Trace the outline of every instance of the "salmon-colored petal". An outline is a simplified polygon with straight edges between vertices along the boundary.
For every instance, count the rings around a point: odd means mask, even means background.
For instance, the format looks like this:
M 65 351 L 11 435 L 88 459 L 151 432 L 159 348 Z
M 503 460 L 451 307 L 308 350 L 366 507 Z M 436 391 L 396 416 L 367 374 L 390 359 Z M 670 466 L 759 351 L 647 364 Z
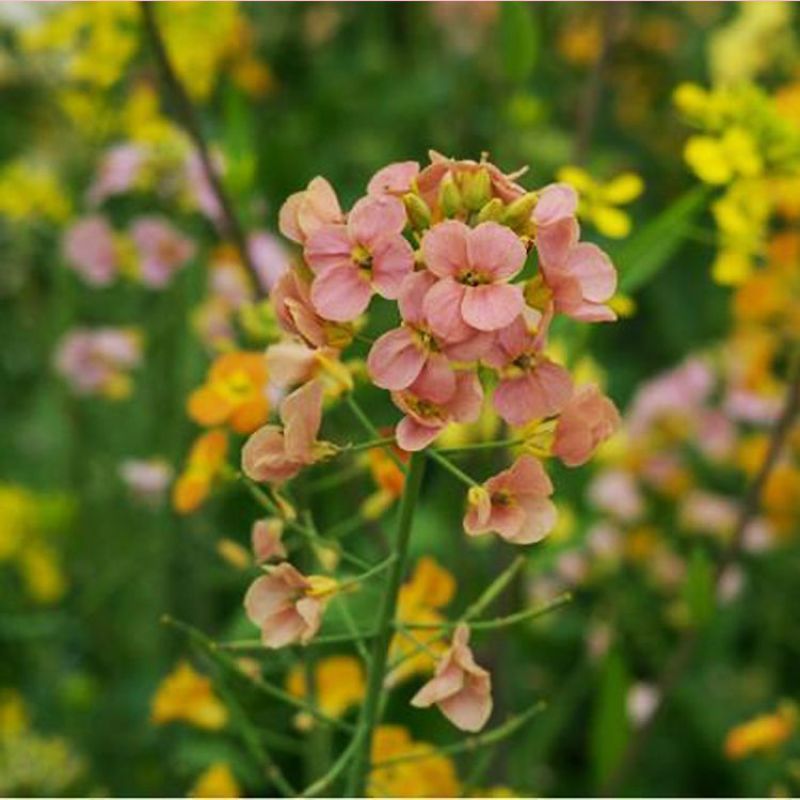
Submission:
M 310 182 L 306 191 L 302 193 L 302 202 L 297 205 L 297 224 L 306 238 L 322 226 L 329 223 L 339 223 L 342 218 L 342 212 L 335 191 L 329 182 L 324 178 L 317 176 Z
M 452 398 L 456 389 L 456 380 L 454 372 L 447 359 L 440 353 L 431 353 L 427 357 L 419 374 L 411 386 L 410 391 L 419 397 L 438 405 L 444 404 Z
M 535 419 L 545 416 L 548 406 L 540 385 L 534 380 L 530 374 L 501 380 L 495 389 L 493 396 L 493 404 L 497 412 L 505 422 L 513 426 L 521 426 Z
M 545 226 L 575 215 L 577 209 L 578 199 L 577 193 L 573 187 L 565 183 L 554 183 L 543 188 L 539 193 L 539 198 L 533 212 L 533 218 L 537 226 Z
M 471 333 L 463 340 L 457 342 L 445 343 L 442 348 L 443 353 L 452 361 L 470 362 L 485 358 L 493 349 L 496 336 L 496 332 L 471 329 Z
M 470 231 L 467 240 L 467 253 L 470 267 L 481 274 L 490 276 L 497 281 L 509 279 L 522 269 L 526 259 L 527 251 L 521 240 L 511 229 L 496 222 L 485 222 Z
M 383 297 L 389 299 L 397 299 L 401 291 L 404 280 L 412 272 L 414 264 L 414 253 L 409 243 L 400 235 L 381 238 L 374 246 L 372 252 L 373 261 L 372 268 L 372 283 L 376 291 Z
M 446 655 L 437 670 L 436 675 L 427 682 L 414 696 L 411 700 L 411 705 L 420 708 L 428 707 L 454 695 L 462 689 L 464 684 L 464 672 L 455 665 L 451 663 L 449 655 Z
M 404 279 L 398 297 L 398 303 L 401 316 L 403 320 L 417 327 L 421 326 L 425 318 L 423 306 L 424 299 L 427 293 L 436 282 L 436 277 L 426 270 L 409 273 Z
M 440 702 L 438 706 L 451 723 L 461 730 L 472 732 L 480 731 L 487 723 L 491 715 L 493 704 L 491 694 L 480 690 L 468 689 Z
M 302 203 L 305 192 L 296 192 L 288 197 L 281 207 L 279 214 L 279 231 L 287 238 L 298 243 L 302 243 L 305 239 L 303 232 L 298 223 L 297 216 L 300 204 Z
M 582 243 L 571 249 L 564 267 L 579 280 L 584 298 L 589 301 L 599 303 L 605 302 L 614 295 L 617 284 L 617 273 L 607 254 L 594 244 Z
M 294 643 L 300 640 L 306 628 L 305 621 L 298 613 L 294 606 L 290 605 L 265 620 L 262 629 L 262 642 L 267 648 L 278 649 Z
M 548 267 L 557 267 L 565 262 L 570 249 L 577 243 L 579 235 L 579 227 L 577 221 L 572 218 L 564 218 L 552 224 L 537 229 L 535 241 L 541 269 L 546 279 Z
M 377 339 L 370 349 L 367 361 L 368 372 L 374 383 L 381 388 L 394 391 L 408 388 L 417 378 L 425 365 L 426 355 L 422 348 L 408 328 L 402 327 L 387 332 Z
M 398 424 L 396 428 L 396 437 L 398 445 L 401 449 L 410 452 L 418 451 L 423 449 L 433 442 L 442 430 L 444 425 L 423 425 L 406 415 Z
M 315 379 L 292 392 L 281 402 L 280 415 L 284 425 L 284 440 L 285 452 L 289 458 L 306 463 L 313 462 L 313 448 L 321 425 L 322 411 L 323 386 L 320 380 Z
M 513 543 L 522 545 L 536 543 L 546 537 L 553 529 L 557 520 L 557 508 L 548 498 L 529 498 L 523 500 L 524 520 L 514 537 L 510 539 Z
M 323 602 L 317 598 L 309 597 L 299 600 L 296 604 L 296 610 L 304 624 L 304 628 L 301 634 L 300 638 L 301 644 L 307 644 L 319 630 L 321 623 L 324 606 Z
M 306 242 L 304 250 L 305 259 L 310 269 L 317 274 L 331 268 L 353 265 L 352 256 L 353 245 L 346 226 L 339 224 L 323 225 L 311 235 Z
M 261 626 L 266 618 L 287 606 L 292 596 L 293 589 L 273 574 L 271 575 L 262 575 L 252 583 L 245 594 L 244 605 L 247 616 L 254 624 Z
M 273 559 L 282 559 L 287 557 L 287 551 L 281 539 L 283 526 L 280 520 L 259 519 L 253 525 L 251 531 L 251 546 L 256 563 L 260 564 Z
M 461 309 L 466 287 L 449 278 L 445 278 L 435 283 L 425 296 L 423 303 L 423 310 L 431 331 L 446 342 L 461 342 L 467 339 L 475 330 L 464 321 Z
M 467 253 L 467 240 L 470 230 L 464 223 L 454 220 L 448 220 L 437 225 L 427 231 L 422 240 L 421 249 L 426 266 L 435 275 L 442 278 L 455 275 L 469 265 Z
M 512 323 L 524 309 L 525 305 L 521 289 L 517 286 L 506 284 L 490 284 L 472 287 L 466 287 L 461 306 L 462 315 L 465 322 L 474 328 L 484 331 L 496 331 Z
M 406 223 L 406 213 L 403 204 L 396 198 L 388 196 L 379 195 L 361 198 L 353 207 L 348 216 L 348 228 L 351 238 L 359 243 L 368 247 L 376 244 L 378 240 L 392 234 L 400 234 Z
M 276 386 L 284 388 L 294 386 L 309 379 L 316 363 L 316 351 L 310 348 L 303 342 L 295 340 L 284 340 L 271 345 L 267 349 L 265 357 L 271 383 Z
M 513 541 L 520 531 L 525 521 L 526 515 L 522 507 L 515 503 L 508 505 L 503 505 L 493 504 L 490 517 L 486 524 L 488 530 L 496 533 L 506 540 Z
M 243 447 L 241 457 L 241 464 L 243 472 L 252 480 L 260 482 L 282 482 L 294 476 L 303 465 L 286 455 L 283 431 L 276 426 L 267 424 L 251 435 Z
M 367 191 L 371 195 L 390 193 L 407 193 L 411 188 L 412 182 L 419 172 L 420 167 L 417 161 L 405 161 L 390 164 L 378 171 L 371 179 L 367 187 Z
M 352 321 L 365 311 L 368 306 L 372 293 L 368 278 L 353 265 L 337 266 L 326 270 L 315 277 L 311 289 L 311 300 L 318 313 L 326 319 L 339 322 Z
M 460 423 L 468 423 L 476 421 L 479 416 L 483 402 L 483 390 L 478 376 L 473 372 L 457 372 L 456 377 L 456 388 L 452 398 L 447 402 L 447 409 L 452 416 L 453 420 Z

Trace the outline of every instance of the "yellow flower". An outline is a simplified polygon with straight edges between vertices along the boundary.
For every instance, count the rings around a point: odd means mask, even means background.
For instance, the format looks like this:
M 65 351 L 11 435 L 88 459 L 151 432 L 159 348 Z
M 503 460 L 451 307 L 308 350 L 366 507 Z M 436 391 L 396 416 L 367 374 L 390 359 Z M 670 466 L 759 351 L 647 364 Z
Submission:
M 260 352 L 235 351 L 218 356 L 208 374 L 206 383 L 191 394 L 188 401 L 188 413 L 193 420 L 202 426 L 216 426 L 227 423 L 237 432 L 244 434 L 251 433 L 267 421 L 269 410 L 269 404 L 266 396 L 267 374 L 266 360 Z
M 237 569 L 245 569 L 252 566 L 253 560 L 252 556 L 249 550 L 234 540 L 227 538 L 222 538 L 216 544 L 216 551 L 219 556 L 231 566 Z
M 228 440 L 224 431 L 214 430 L 201 435 L 195 440 L 189 453 L 186 466 L 173 487 L 172 500 L 174 509 L 182 514 L 190 513 L 200 507 L 209 495 L 214 481 L 220 474 L 226 462 L 228 447 Z
M 32 161 L 18 160 L 9 163 L 0 170 L 0 216 L 5 216 L 14 221 L 24 221 L 30 219 L 42 219 L 54 222 L 63 222 L 68 218 L 71 211 L 70 201 L 62 190 L 57 178 L 46 165 Z
M 29 728 L 29 720 L 27 710 L 21 694 L 17 691 L 12 689 L 5 689 L 0 692 L 0 742 L 6 739 L 17 736 Z
M 726 757 L 731 760 L 738 760 L 753 754 L 773 751 L 790 738 L 794 732 L 796 723 L 796 711 L 794 707 L 787 704 L 779 708 L 776 712 L 759 716 L 731 729 L 728 734 L 725 741 L 724 750 Z
M 453 575 L 442 567 L 432 558 L 426 556 L 419 560 L 409 581 L 402 586 L 399 593 L 397 618 L 401 623 L 435 625 L 446 621 L 439 610 L 450 603 L 455 593 L 456 584 Z M 439 631 L 433 628 L 396 633 L 391 642 L 389 656 L 390 664 L 396 664 L 387 677 L 387 684 L 394 685 L 416 674 L 426 674 L 432 671 L 436 663 L 435 657 L 445 652 L 446 645 L 439 636 Z
M 617 207 L 621 205 L 627 205 L 640 196 L 644 188 L 643 180 L 637 174 L 630 172 L 623 173 L 604 183 L 597 181 L 585 170 L 576 166 L 567 166 L 558 171 L 557 179 L 573 186 L 580 196 L 578 211 L 579 217 L 588 221 L 602 234 L 610 238 L 623 238 L 629 235 L 631 228 L 631 220 L 628 214 Z
M 367 795 L 371 797 L 455 797 L 460 795 L 460 786 L 453 761 L 437 751 L 433 745 L 413 740 L 407 729 L 401 726 L 383 725 L 376 729 L 372 740 L 371 761 L 377 763 L 394 758 L 413 755 L 421 757 L 373 769 L 368 778 Z
M 187 661 L 181 661 L 170 674 L 163 679 L 152 700 L 151 715 L 152 723 L 160 725 L 175 721 L 183 721 L 203 729 L 216 730 L 223 728 L 228 722 L 228 710 L 215 694 L 210 680 L 196 671 Z
M 189 797 L 200 798 L 241 798 L 241 789 L 227 763 L 217 762 L 211 765 L 200 775 L 188 794 Z
M 352 656 L 336 655 L 321 659 L 314 665 L 314 675 L 317 707 L 329 716 L 337 718 L 343 716 L 348 710 L 362 701 L 365 694 L 365 681 L 363 669 L 359 660 Z M 304 664 L 296 663 L 291 668 L 286 679 L 286 690 L 295 697 L 303 699 L 307 697 L 306 673 Z M 313 723 L 313 719 L 301 713 L 297 718 L 298 727 L 307 728 Z
M 738 176 L 753 177 L 762 173 L 763 163 L 754 140 L 748 131 L 738 127 L 731 127 L 719 137 L 700 135 L 691 136 L 685 145 L 684 154 L 685 160 L 703 182 L 714 185 L 722 185 L 728 183 Z
M 60 600 L 65 594 L 67 587 L 67 582 L 56 555 L 51 549 L 40 544 L 27 547 L 22 553 L 19 562 L 19 568 L 26 586 L 27 592 L 34 601 L 41 604 L 51 604 Z

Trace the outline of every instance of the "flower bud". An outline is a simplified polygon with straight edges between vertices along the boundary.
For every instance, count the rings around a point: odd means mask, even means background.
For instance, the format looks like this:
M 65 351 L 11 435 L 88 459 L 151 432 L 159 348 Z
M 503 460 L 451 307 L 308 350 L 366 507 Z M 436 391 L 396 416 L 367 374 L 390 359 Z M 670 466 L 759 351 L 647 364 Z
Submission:
M 431 212 L 426 202 L 417 194 L 410 192 L 404 195 L 402 199 L 406 210 L 411 227 L 416 230 L 421 231 L 430 227 L 431 221 Z
M 339 589 L 339 583 L 334 579 L 330 577 L 322 575 L 310 575 L 307 580 L 311 585 L 306 594 L 312 597 L 329 597 L 336 593 Z
M 529 227 L 531 215 L 538 199 L 536 192 L 529 192 L 517 199 L 507 206 L 502 217 L 501 222 L 509 227 L 516 232 L 521 233 L 525 233 Z
M 493 198 L 486 203 L 480 210 L 477 220 L 478 224 L 488 221 L 493 221 L 498 222 L 502 219 L 504 212 L 504 203 L 498 198 Z
M 461 193 L 452 175 L 448 174 L 441 182 L 439 190 L 439 204 L 443 217 L 448 218 L 452 218 L 458 215 L 463 209 L 463 201 Z
M 524 289 L 524 297 L 527 305 L 543 313 L 552 302 L 553 294 L 549 287 L 545 283 L 540 273 L 527 282 Z
M 491 198 L 491 179 L 488 170 L 483 167 L 474 172 L 466 173 L 462 179 L 462 195 L 464 204 L 469 212 L 479 211 Z

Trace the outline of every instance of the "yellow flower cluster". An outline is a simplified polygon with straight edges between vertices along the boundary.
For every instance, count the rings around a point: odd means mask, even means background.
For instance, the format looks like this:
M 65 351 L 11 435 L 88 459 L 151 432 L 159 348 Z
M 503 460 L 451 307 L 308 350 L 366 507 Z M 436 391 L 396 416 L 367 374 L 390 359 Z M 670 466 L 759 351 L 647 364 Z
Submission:
M 689 123 L 701 131 L 688 139 L 684 152 L 685 160 L 700 180 L 712 186 L 724 187 L 724 193 L 711 205 L 718 231 L 719 249 L 711 272 L 715 280 L 722 285 L 740 285 L 763 258 L 771 219 L 783 203 L 783 196 L 796 197 L 800 187 L 800 124 L 798 87 L 792 84 L 771 96 L 753 85 L 724 86 L 708 90 L 694 84 L 681 84 L 673 95 L 676 106 Z
M 340 717 L 363 700 L 365 693 L 365 681 L 364 672 L 360 662 L 357 658 L 347 655 L 334 655 L 319 660 L 314 666 L 315 701 L 317 708 L 330 717 Z M 308 695 L 305 665 L 297 662 L 288 672 L 286 680 L 286 690 L 294 697 L 305 699 Z M 296 719 L 299 728 L 306 729 L 313 724 L 313 718 L 301 712 Z
M 176 721 L 182 721 L 200 728 L 210 730 L 219 730 L 228 723 L 228 710 L 215 694 L 210 680 L 196 671 L 187 661 L 180 661 L 170 674 L 165 677 L 157 689 L 152 701 L 151 719 L 154 724 L 161 725 Z
M 41 220 L 50 222 L 61 223 L 67 220 L 71 212 L 71 201 L 62 189 L 58 179 L 51 168 L 41 163 L 23 158 L 9 162 L 0 171 L 0 216 L 5 216 L 12 222 L 19 222 L 29 220 Z
M 238 798 L 242 796 L 241 789 L 229 765 L 223 762 L 215 762 L 208 767 L 198 778 L 188 794 L 189 797 L 198 798 Z
M 12 485 L 0 485 L 0 563 L 6 562 L 15 566 L 27 593 L 34 602 L 41 604 L 50 604 L 60 601 L 67 589 L 67 579 L 62 569 L 58 553 L 52 543 L 50 533 L 63 525 L 69 516 L 69 505 L 63 497 L 39 494 L 20 486 Z

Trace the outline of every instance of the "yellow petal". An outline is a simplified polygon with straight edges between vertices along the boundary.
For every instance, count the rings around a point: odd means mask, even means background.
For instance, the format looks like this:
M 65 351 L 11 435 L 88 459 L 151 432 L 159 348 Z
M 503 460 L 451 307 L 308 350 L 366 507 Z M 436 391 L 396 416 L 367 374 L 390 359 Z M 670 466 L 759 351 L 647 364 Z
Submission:
M 631 220 L 627 213 L 611 206 L 596 205 L 592 210 L 591 219 L 594 225 L 600 233 L 610 238 L 620 239 L 629 235 L 631 228 Z
M 644 182 L 638 174 L 631 172 L 625 172 L 607 182 L 603 188 L 602 195 L 606 202 L 614 205 L 627 204 L 638 198 L 644 189 Z
M 730 181 L 733 176 L 733 171 L 719 140 L 715 138 L 706 136 L 693 136 L 687 142 L 684 149 L 684 158 L 691 168 L 702 181 L 714 185 L 721 185 Z

